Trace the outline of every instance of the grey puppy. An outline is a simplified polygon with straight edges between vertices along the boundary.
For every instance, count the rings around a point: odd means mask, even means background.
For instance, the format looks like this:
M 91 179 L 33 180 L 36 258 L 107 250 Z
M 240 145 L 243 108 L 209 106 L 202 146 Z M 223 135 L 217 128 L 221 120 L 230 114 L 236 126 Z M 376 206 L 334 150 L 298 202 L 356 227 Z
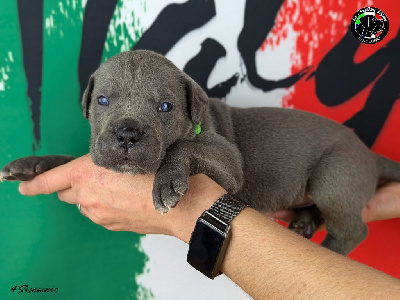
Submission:
M 115 171 L 134 174 L 143 173 L 156 173 L 153 194 L 155 208 L 161 212 L 166 212 L 176 205 L 188 188 L 189 175 L 200 173 L 207 174 L 230 193 L 247 202 L 255 209 L 264 212 L 292 209 L 314 203 L 326 223 L 327 235 L 322 245 L 341 254 L 347 254 L 367 236 L 367 227 L 361 217 L 361 211 L 375 191 L 380 179 L 400 181 L 400 165 L 379 155 L 374 154 L 347 128 L 337 123 L 310 113 L 290 109 L 272 108 L 234 108 L 217 99 L 209 98 L 198 84 L 164 57 L 153 52 L 141 50 L 121 53 L 101 65 L 90 78 L 82 103 L 84 114 L 91 124 L 91 156 L 95 164 Z M 10 163 L 1 171 L 1 177 L 7 180 L 28 180 L 41 173 L 73 159 L 67 156 L 25 157 Z M 293 227 L 299 226 L 298 218 Z

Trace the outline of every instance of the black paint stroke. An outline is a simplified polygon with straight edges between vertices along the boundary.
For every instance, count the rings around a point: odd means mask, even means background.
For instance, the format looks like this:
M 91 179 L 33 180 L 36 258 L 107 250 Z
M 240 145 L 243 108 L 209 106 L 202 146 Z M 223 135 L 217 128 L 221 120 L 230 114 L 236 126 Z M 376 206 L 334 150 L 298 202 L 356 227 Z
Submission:
M 232 87 L 236 85 L 239 75 L 235 74 L 227 80 L 217 85 L 210 89 L 208 89 L 207 84 L 208 79 L 211 73 L 214 68 L 217 61 L 222 57 L 226 56 L 226 51 L 223 46 L 214 39 L 208 38 L 201 45 L 201 49 L 199 53 L 187 63 L 183 70 L 185 72 L 195 80 L 206 92 L 210 97 L 224 98 L 230 91 Z
M 40 148 L 41 132 L 40 115 L 41 97 L 42 75 L 43 49 L 43 0 L 17 0 L 22 43 L 23 61 L 27 82 L 27 94 L 31 102 L 30 104 L 31 116 L 33 124 L 33 130 L 34 142 L 32 146 L 34 151 Z
M 255 57 L 256 51 L 260 48 L 269 32 L 271 31 L 275 23 L 276 16 L 284 0 L 265 1 L 261 0 L 247 0 L 246 2 L 244 20 L 244 26 L 238 38 L 238 48 L 240 52 L 247 70 L 247 77 L 249 81 L 254 87 L 262 89 L 264 91 L 270 91 L 277 88 L 283 88 L 292 86 L 308 72 L 309 68 L 307 68 L 287 78 L 276 81 L 264 79 L 258 75 L 256 66 Z
M 382 71 L 388 63 L 390 59 L 386 47 L 382 47 L 375 53 L 360 63 L 354 63 L 354 57 L 360 43 L 353 35 L 349 27 L 349 30 L 338 44 L 322 59 L 315 72 L 316 90 L 316 95 L 323 104 L 329 106 L 336 106 L 346 101 L 358 93 L 374 80 Z
M 132 50 L 141 49 L 151 50 L 164 55 L 183 37 L 189 32 L 206 24 L 216 14 L 215 5 L 213 0 L 190 0 L 181 4 L 172 4 L 163 9 L 154 22 L 143 34 L 137 43 L 133 46 Z
M 399 82 L 400 74 L 400 36 L 398 31 L 396 38 L 387 44 L 386 58 L 388 59 L 388 66 L 384 73 L 375 84 L 370 93 L 363 109 L 344 124 L 350 127 L 354 128 L 355 132 L 367 146 L 372 147 L 384 125 L 386 120 L 390 113 L 395 102 L 400 99 L 400 86 Z
M 85 10 L 82 31 L 82 38 L 79 61 L 78 71 L 80 90 L 80 100 L 87 85 L 90 76 L 98 67 L 100 65 L 109 25 L 111 20 L 118 0 L 88 0 Z

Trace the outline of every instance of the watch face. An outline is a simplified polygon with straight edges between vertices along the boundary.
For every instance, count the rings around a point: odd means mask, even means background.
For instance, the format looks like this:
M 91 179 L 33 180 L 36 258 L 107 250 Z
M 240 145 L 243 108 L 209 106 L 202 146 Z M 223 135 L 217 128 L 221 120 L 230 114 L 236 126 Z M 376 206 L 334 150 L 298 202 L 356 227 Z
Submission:
M 196 225 L 195 229 L 192 234 L 188 255 L 188 262 L 195 268 L 207 276 L 213 278 L 219 270 L 215 270 L 217 266 L 216 262 L 217 262 L 223 245 L 227 234 L 217 229 L 213 226 L 201 219 L 200 218 Z
M 353 34 L 360 42 L 368 44 L 373 44 L 378 42 L 382 40 L 387 34 L 389 30 L 389 21 L 386 15 L 382 11 L 377 8 L 373 7 L 364 7 L 355 13 L 351 21 L 351 29 Z

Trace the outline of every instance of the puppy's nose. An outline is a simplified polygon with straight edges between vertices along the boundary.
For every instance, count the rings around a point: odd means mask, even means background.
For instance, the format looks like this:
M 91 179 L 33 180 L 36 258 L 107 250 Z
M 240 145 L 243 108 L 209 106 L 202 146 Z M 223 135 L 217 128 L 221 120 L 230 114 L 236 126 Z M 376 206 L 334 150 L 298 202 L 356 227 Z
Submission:
M 115 133 L 118 143 L 119 147 L 126 148 L 124 149 L 132 148 L 140 139 L 143 134 L 138 130 L 134 128 L 130 127 L 122 127 L 117 129 Z

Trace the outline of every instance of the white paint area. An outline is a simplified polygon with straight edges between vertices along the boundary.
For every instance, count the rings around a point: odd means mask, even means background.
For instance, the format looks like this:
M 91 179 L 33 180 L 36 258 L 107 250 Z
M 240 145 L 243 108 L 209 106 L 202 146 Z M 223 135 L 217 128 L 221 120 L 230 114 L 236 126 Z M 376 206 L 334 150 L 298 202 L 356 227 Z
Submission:
M 241 0 L 232 5 L 227 1 L 215 1 L 216 16 L 203 26 L 197 29 L 192 31 L 186 35 L 167 53 L 167 57 L 171 59 L 178 67 L 182 69 L 188 61 L 198 54 L 201 48 L 201 44 L 208 38 L 214 39 L 224 47 L 227 53 L 226 56 L 218 60 L 214 69 L 210 75 L 207 86 L 211 88 L 221 82 L 226 80 L 236 73 L 242 73 L 240 66 L 241 61 L 239 52 L 237 48 L 237 40 L 244 23 L 244 9 L 245 1 Z
M 287 39 L 281 39 L 279 46 L 270 47 L 268 44 L 263 51 L 259 50 L 256 53 L 256 66 L 258 74 L 263 78 L 267 80 L 280 80 L 290 76 L 294 57 L 297 34 L 290 24 L 284 29 L 288 31 Z M 245 81 L 238 83 L 232 90 L 227 99 L 228 104 L 238 107 L 258 107 L 267 106 L 272 107 L 282 107 L 282 98 L 290 93 L 295 87 L 291 87 L 290 89 L 284 88 L 275 89 L 269 92 L 265 92 L 252 86 L 249 82 Z
M 198 300 L 219 300 L 223 299 L 236 300 L 248 300 L 252 298 L 243 292 L 240 288 L 224 275 L 220 275 L 213 280 L 208 279 L 202 274 L 190 266 L 186 261 L 188 246 L 184 243 L 172 237 L 159 235 L 148 235 L 141 238 L 141 246 L 144 252 L 148 255 L 149 259 L 146 264 L 146 272 L 136 277 L 136 281 L 145 288 L 150 289 L 156 300 Z
M 239 79 L 236 86 L 231 91 L 224 100 L 229 104 L 233 106 L 247 107 L 270 106 L 282 106 L 281 101 L 282 97 L 289 94 L 289 89 L 278 89 L 268 92 L 263 92 L 262 90 L 252 87 L 245 79 L 246 70 L 237 47 L 237 41 L 244 24 L 244 16 L 245 0 L 237 0 L 234 5 L 228 1 L 215 1 L 216 9 L 216 16 L 203 26 L 190 32 L 177 42 L 174 46 L 166 55 L 178 68 L 183 69 L 187 62 L 197 55 L 201 48 L 201 44 L 208 38 L 214 39 L 224 47 L 227 53 L 226 56 L 219 59 L 210 75 L 207 85 L 209 89 L 230 78 L 235 74 L 239 74 Z M 294 49 L 296 34 L 290 27 L 288 29 L 288 35 L 286 39 L 282 39 L 280 44 L 273 49 L 266 47 L 265 51 L 256 51 L 256 58 L 257 68 L 261 77 L 270 80 L 276 80 L 283 79 L 291 75 L 291 67 L 290 56 Z M 186 1 L 165 1 L 158 0 L 146 2 L 147 9 L 136 14 L 145 30 L 149 28 L 163 8 L 172 3 L 182 3 Z
M 9 76 L 10 73 L 12 68 L 12 65 L 14 62 L 13 54 L 10 50 L 9 52 L 8 50 L 7 55 L 3 60 L 2 66 L 0 69 L 0 93 L 6 90 L 7 87 L 9 88 L 9 86 L 7 86 L 7 82 L 8 81 L 10 77 Z

